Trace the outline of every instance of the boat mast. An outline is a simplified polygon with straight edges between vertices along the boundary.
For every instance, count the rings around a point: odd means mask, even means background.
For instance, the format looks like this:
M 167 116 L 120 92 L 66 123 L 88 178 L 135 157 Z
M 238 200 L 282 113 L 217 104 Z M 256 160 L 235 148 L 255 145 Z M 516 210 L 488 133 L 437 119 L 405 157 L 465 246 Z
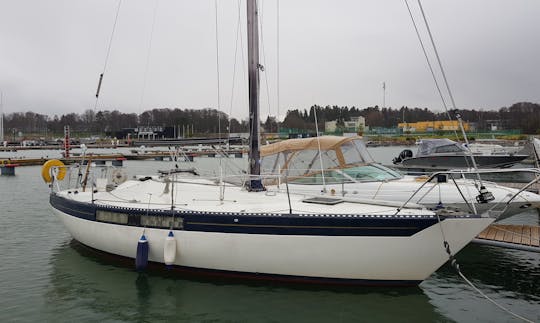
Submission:
M 249 191 L 262 191 L 264 188 L 260 179 L 260 154 L 259 125 L 259 70 L 261 67 L 259 61 L 258 17 L 257 0 L 247 0 L 247 25 L 248 47 L 248 68 L 249 90 L 249 126 L 250 130 L 249 143 L 249 151 L 248 155 L 249 161 L 249 179 L 246 186 Z

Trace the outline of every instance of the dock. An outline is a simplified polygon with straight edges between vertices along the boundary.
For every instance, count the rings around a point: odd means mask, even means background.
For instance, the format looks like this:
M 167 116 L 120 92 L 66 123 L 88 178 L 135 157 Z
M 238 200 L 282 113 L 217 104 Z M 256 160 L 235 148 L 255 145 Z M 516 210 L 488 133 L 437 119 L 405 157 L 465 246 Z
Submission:
M 536 225 L 522 225 L 500 224 L 492 224 L 478 235 L 473 241 L 475 243 L 483 244 L 514 249 L 537 252 L 540 252 L 540 226 Z

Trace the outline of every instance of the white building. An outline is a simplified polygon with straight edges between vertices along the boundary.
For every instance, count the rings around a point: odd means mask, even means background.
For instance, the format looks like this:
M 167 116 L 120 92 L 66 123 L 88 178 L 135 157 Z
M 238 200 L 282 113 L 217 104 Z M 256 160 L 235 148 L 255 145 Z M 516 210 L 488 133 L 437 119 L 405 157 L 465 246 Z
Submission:
M 344 128 L 343 130 L 347 132 L 354 132 L 356 133 L 360 131 L 364 131 L 366 128 L 365 122 L 365 118 L 361 116 L 357 116 L 359 117 L 351 117 L 351 120 L 347 121 L 344 121 Z M 336 132 L 338 129 L 337 124 L 337 120 L 333 121 L 331 121 L 325 122 L 325 131 L 328 132 Z

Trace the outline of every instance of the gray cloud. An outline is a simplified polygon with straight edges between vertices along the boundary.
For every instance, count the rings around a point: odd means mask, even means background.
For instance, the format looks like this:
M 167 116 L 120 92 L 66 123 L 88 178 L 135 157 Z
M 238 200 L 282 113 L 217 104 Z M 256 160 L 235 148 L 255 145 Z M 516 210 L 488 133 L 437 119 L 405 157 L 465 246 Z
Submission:
M 382 81 L 387 83 L 387 105 L 394 107 L 405 105 L 442 109 L 403 1 L 396 0 L 378 1 L 281 0 L 280 5 L 280 115 L 287 107 L 306 108 L 313 104 L 333 104 L 366 107 L 382 103 Z M 31 111 L 53 115 L 93 108 L 98 77 L 103 67 L 117 1 L 49 0 L 0 0 L 0 89 L 4 92 L 4 112 Z M 98 107 L 138 113 L 151 108 L 201 108 L 217 106 L 214 26 L 214 0 L 190 1 L 159 0 L 144 97 L 141 103 L 145 65 L 155 1 L 123 0 L 121 11 Z M 519 101 L 540 102 L 540 23 L 540 2 L 533 0 L 506 1 L 502 0 L 452 1 L 433 0 L 423 2 L 458 105 L 463 108 L 498 108 Z M 232 84 L 239 2 L 231 0 L 219 0 L 219 31 L 221 110 L 230 113 L 239 118 L 247 117 L 246 82 L 240 52 L 237 56 L 234 89 Z M 262 0 L 260 11 L 263 28 L 265 74 L 261 75 L 261 114 L 277 115 L 276 0 Z M 242 43 L 245 51 L 245 6 L 243 1 L 240 10 L 242 25 Z M 417 18 L 416 2 L 410 1 Z

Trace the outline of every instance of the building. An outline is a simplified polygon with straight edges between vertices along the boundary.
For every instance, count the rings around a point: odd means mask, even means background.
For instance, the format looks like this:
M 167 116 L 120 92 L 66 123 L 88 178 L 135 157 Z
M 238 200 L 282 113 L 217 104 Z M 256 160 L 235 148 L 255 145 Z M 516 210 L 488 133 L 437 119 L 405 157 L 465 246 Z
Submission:
M 356 117 L 351 117 L 351 120 L 343 122 L 343 127 L 339 127 L 337 120 L 325 122 L 325 132 L 330 133 L 334 133 L 339 131 L 348 132 L 352 132 L 357 133 L 365 130 L 366 126 L 365 123 L 365 118 L 361 116 Z
M 426 132 L 449 131 L 460 130 L 459 122 L 456 120 L 441 120 L 439 121 L 423 121 L 411 123 L 406 122 L 398 124 L 398 128 L 401 128 L 405 132 Z M 470 131 L 470 124 L 467 122 L 463 122 L 463 126 L 465 131 Z
M 335 120 L 333 121 L 329 121 L 325 122 L 325 132 L 329 132 L 331 133 L 336 132 L 337 128 L 337 121 Z

